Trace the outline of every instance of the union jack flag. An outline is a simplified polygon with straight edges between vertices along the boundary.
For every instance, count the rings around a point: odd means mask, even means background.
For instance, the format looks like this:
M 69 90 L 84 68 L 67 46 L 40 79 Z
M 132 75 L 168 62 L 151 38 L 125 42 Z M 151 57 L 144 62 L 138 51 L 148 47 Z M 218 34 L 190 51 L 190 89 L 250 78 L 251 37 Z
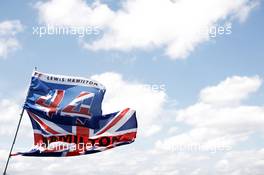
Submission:
M 35 156 L 74 156 L 99 152 L 118 146 L 128 144 L 135 141 L 137 129 L 136 111 L 129 108 L 116 112 L 110 114 L 102 115 L 101 105 L 105 91 L 105 87 L 98 82 L 84 78 L 61 76 L 34 72 L 32 78 L 27 99 L 26 100 L 25 106 L 31 121 L 34 133 L 34 146 L 29 152 L 21 152 L 12 154 L 12 155 Z

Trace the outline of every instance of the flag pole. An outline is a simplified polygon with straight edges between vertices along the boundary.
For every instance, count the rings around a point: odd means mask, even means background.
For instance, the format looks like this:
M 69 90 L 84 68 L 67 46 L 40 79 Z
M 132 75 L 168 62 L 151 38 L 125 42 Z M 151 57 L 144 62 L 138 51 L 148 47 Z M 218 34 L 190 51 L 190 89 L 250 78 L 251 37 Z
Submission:
M 22 112 L 21 112 L 17 128 L 16 129 L 15 135 L 13 141 L 10 151 L 8 157 L 5 167 L 3 174 L 4 175 L 6 175 L 7 167 L 8 169 L 9 159 L 10 161 L 12 151 L 16 140 L 17 136 L 20 126 L 24 112 L 24 111 L 25 110 L 23 106 Z
M 10 160 L 13 148 L 14 147 L 17 136 L 20 126 L 23 116 L 25 109 L 23 105 L 23 108 L 21 112 L 18 124 L 16 130 L 14 138 L 10 149 L 7 161 L 5 167 L 3 174 L 4 175 L 6 175 L 6 172 L 9 164 L 9 160 Z M 34 70 L 35 70 L 36 72 L 37 68 L 36 66 Z

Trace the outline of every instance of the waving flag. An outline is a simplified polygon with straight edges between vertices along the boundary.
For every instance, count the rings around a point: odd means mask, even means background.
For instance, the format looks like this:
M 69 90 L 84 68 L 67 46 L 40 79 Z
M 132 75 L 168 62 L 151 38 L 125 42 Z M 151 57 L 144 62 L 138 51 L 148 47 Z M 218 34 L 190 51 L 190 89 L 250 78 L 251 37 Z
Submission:
M 104 86 L 98 82 L 89 79 L 77 77 L 61 76 L 49 74 L 46 74 L 38 72 L 34 72 L 32 78 L 28 96 L 26 100 L 25 109 L 31 109 L 42 112 L 46 112 L 46 115 L 51 118 L 54 116 L 63 115 L 71 116 L 75 117 L 80 116 L 80 117 L 89 118 L 93 115 L 102 115 L 101 104 L 104 96 L 105 90 Z
M 135 140 L 137 129 L 136 113 L 134 110 L 127 108 L 123 110 L 102 116 L 101 106 L 105 91 L 105 87 L 98 82 L 86 78 L 62 76 L 47 74 L 38 72 L 34 72 L 32 77 L 28 95 L 25 106 L 31 121 L 34 133 L 34 146 L 29 152 L 20 152 L 11 155 L 38 156 L 73 156 L 94 153 L 106 150 L 118 146 L 131 143 Z

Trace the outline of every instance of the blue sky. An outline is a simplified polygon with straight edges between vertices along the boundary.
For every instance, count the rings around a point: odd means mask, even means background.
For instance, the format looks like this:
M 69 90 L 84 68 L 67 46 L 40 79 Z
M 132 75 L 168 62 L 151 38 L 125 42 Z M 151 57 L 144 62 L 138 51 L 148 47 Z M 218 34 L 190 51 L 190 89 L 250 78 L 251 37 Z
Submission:
M 160 83 L 165 84 L 170 97 L 181 101 L 180 105 L 189 104 L 196 98 L 195 95 L 205 86 L 209 84 L 214 84 L 228 76 L 235 75 L 248 76 L 257 75 L 263 75 L 262 67 L 263 63 L 263 55 L 262 51 L 264 46 L 261 36 L 264 27 L 261 21 L 263 17 L 263 7 L 259 6 L 252 11 L 247 21 L 243 23 L 235 22 L 232 27 L 232 35 L 226 36 L 221 36 L 201 45 L 189 56 L 187 60 L 172 61 L 166 58 L 160 49 L 155 49 L 150 52 L 140 51 L 136 50 L 128 53 L 109 51 L 94 52 L 85 50 L 79 47 L 78 42 L 73 37 L 49 36 L 44 36 L 42 39 L 37 36 L 32 36 L 33 26 L 38 26 L 37 10 L 32 7 L 35 1 L 24 2 L 10 1 L 1 2 L 1 11 L 0 20 L 15 19 L 19 19 L 26 27 L 23 33 L 17 34 L 23 47 L 15 53 L 10 54 L 6 60 L 1 60 L 1 74 L 6 76 L 1 77 L 1 81 L 7 81 L 8 87 L 1 89 L 2 95 L 10 93 L 10 88 L 14 91 L 23 89 L 27 86 L 28 78 L 31 74 L 32 69 L 36 66 L 43 71 L 61 74 L 72 74 L 85 76 L 110 71 L 118 72 L 124 75 L 128 79 L 132 79 L 140 80 L 147 83 Z M 131 59 L 136 59 L 130 64 Z M 16 71 L 10 72 L 11 68 Z M 158 58 L 153 61 L 153 57 Z M 58 65 L 63 65 L 59 68 L 58 69 Z M 112 3 L 113 7 L 116 4 Z
M 253 120 L 245 124 L 232 126 L 230 133 L 222 134 L 228 138 L 226 142 L 231 144 L 233 148 L 231 155 L 236 155 L 237 151 L 247 150 L 240 155 L 262 154 L 263 130 L 258 129 L 257 123 L 263 124 L 259 114 L 264 102 L 264 88 L 259 84 L 264 76 L 263 70 L 264 62 L 264 44 L 263 37 L 264 25 L 263 21 L 264 15 L 263 4 L 259 1 L 237 1 L 242 3 L 233 5 L 230 11 L 226 10 L 223 16 L 216 17 L 213 24 L 222 24 L 226 22 L 232 22 L 232 34 L 220 36 L 206 40 L 199 38 L 199 43 L 192 42 L 194 50 L 187 50 L 188 54 L 182 59 L 178 59 L 177 55 L 166 55 L 165 50 L 171 43 L 163 43 L 158 39 L 154 41 L 158 43 L 155 47 L 143 46 L 139 45 L 135 46 L 128 45 L 131 51 L 123 51 L 123 46 L 117 49 L 112 49 L 110 43 L 109 50 L 102 48 L 96 51 L 83 48 L 75 36 L 34 36 L 32 27 L 47 25 L 51 21 L 60 23 L 63 19 L 54 20 L 49 9 L 56 0 L 42 1 L 42 5 L 46 3 L 47 8 L 41 5 L 37 7 L 36 3 L 41 1 L 17 1 L 13 0 L 0 2 L 0 22 L 5 21 L 19 20 L 24 29 L 14 36 L 20 44 L 20 48 L 10 52 L 5 56 L 0 57 L 0 97 L 10 101 L 14 100 L 18 107 L 17 101 L 23 101 L 23 95 L 28 86 L 31 74 L 35 66 L 41 71 L 50 73 L 89 77 L 97 75 L 97 79 L 104 81 L 111 90 L 111 83 L 106 81 L 113 77 L 104 74 L 108 71 L 123 78 L 116 80 L 125 87 L 132 87 L 136 84 L 165 84 L 166 92 L 150 93 L 148 103 L 156 99 L 161 99 L 160 113 L 154 120 L 166 117 L 161 123 L 163 133 L 157 132 L 157 136 L 139 140 L 136 149 L 137 155 L 141 146 L 151 150 L 153 145 L 158 145 L 158 141 L 162 143 L 173 143 L 171 137 L 176 137 L 182 134 L 190 135 L 201 128 L 200 122 L 195 123 L 189 122 L 188 115 L 200 116 L 200 113 L 192 109 L 197 107 L 210 118 L 209 111 L 202 111 L 205 109 L 199 103 L 213 105 L 210 109 L 219 114 L 225 114 L 226 109 L 239 109 L 245 106 L 255 107 L 260 110 L 252 112 Z M 94 7 L 105 5 L 117 16 L 122 14 L 117 12 L 124 10 L 120 1 L 102 1 Z M 203 163 L 201 172 L 186 164 L 186 170 L 179 170 L 179 173 L 186 174 L 196 172 L 202 174 L 220 173 L 211 169 L 204 171 L 209 165 L 211 161 Z M 227 152 L 218 157 L 211 157 L 217 169 L 219 164 L 227 166 L 225 161 L 238 160 L 239 156 L 232 157 Z M 119 33 L 109 33 L 107 32 L 119 28 L 110 22 L 103 25 L 101 38 L 112 34 L 116 34 L 116 38 L 120 37 Z M 249 6 L 253 2 L 260 2 L 250 10 L 245 20 L 236 19 L 236 15 L 241 15 L 240 8 Z M 224 102 L 224 106 L 218 106 L 219 99 L 222 104 L 221 97 L 226 95 L 225 91 L 238 87 L 238 89 L 230 92 L 230 96 L 237 93 L 232 100 Z M 164 165 L 164 171 L 159 170 L 155 173 L 170 174 L 178 174 L 172 168 Z M 93 5 L 94 1 L 72 0 L 87 8 Z M 237 164 L 230 164 L 226 171 L 221 173 L 229 173 L 236 172 Z M 207 87 L 215 87 L 212 91 L 216 89 L 215 93 L 221 92 L 218 97 L 211 97 Z M 132 174 L 143 174 L 151 171 L 140 171 L 140 160 Z M 241 121 L 245 120 L 243 115 L 235 110 L 233 114 L 239 116 L 233 120 L 230 119 L 230 123 L 238 121 L 241 114 Z M 176 126 L 181 132 L 163 134 Z M 126 0 L 124 2 L 128 7 L 128 12 L 133 17 L 133 9 Z M 233 131 L 239 127 L 250 128 L 243 133 L 237 130 L 234 135 Z M 173 21 L 176 16 L 164 20 L 171 21 L 171 25 L 165 26 L 167 30 L 174 25 Z M 150 127 L 158 124 L 154 121 L 146 125 Z M 253 125 L 256 129 L 252 130 L 253 135 L 248 134 Z M 160 157 L 155 157 L 161 160 L 165 153 L 159 153 Z M 227 82 L 230 77 L 230 82 L 222 86 L 220 82 Z M 242 139 L 241 135 L 246 135 L 250 138 Z M 206 91 L 204 98 L 201 94 L 202 90 Z M 16 122 L 12 122 L 10 127 L 14 128 Z M 240 174 L 246 175 L 247 171 L 241 171 Z M 260 158 L 251 156 L 257 162 Z M 145 166 L 151 169 L 153 163 Z M 2 148 L 6 151 L 8 143 Z M 137 32 L 130 38 L 137 37 Z M 0 138 L 7 139 L 3 134 Z M 238 101 L 238 106 L 232 106 Z M 196 9 L 203 8 L 202 4 Z M 165 103 L 162 95 L 166 96 Z M 112 17 L 118 21 L 119 17 Z M 88 38 L 90 42 L 96 41 Z M 245 165 L 238 163 L 239 167 Z M 125 152 L 125 147 L 120 149 Z M 193 156 L 193 152 L 187 154 Z M 211 136 L 217 138 L 219 135 Z M 63 2 L 58 0 L 58 4 Z M 201 0 L 206 4 L 206 0 Z M 157 19 L 157 23 L 162 22 Z M 178 112 L 182 112 L 181 117 Z M 20 174 L 16 169 L 16 174 Z M 240 84 L 236 85 L 237 80 Z M 128 41 L 119 41 L 123 43 Z M 233 76 L 240 77 L 237 79 Z M 64 25 L 72 25 L 66 23 Z

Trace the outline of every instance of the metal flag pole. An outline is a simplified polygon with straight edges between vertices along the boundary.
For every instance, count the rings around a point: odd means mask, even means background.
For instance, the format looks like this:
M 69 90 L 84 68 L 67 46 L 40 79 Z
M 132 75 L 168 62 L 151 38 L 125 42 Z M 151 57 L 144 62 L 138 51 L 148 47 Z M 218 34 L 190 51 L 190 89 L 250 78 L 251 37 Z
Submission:
M 15 144 L 15 143 L 17 136 L 19 130 L 23 115 L 25 110 L 24 106 L 23 104 L 23 108 L 21 112 L 18 124 L 16 130 L 15 135 L 13 140 L 12 145 L 10 149 L 7 161 L 5 167 L 3 174 L 4 175 L 6 175 L 7 167 L 8 169 L 9 159 L 10 161 L 12 151 Z M 35 72 L 37 69 L 37 67 L 35 67 Z M 28 97 L 28 92 L 27 95 Z
M 12 151 L 17 137 L 18 131 L 19 130 L 22 119 L 24 112 L 24 111 L 25 110 L 23 106 L 22 112 L 21 112 L 18 125 L 16 129 L 15 135 L 13 141 L 10 151 L 8 157 L 5 167 L 3 174 L 4 175 L 6 175 L 7 168 L 9 163 L 9 159 L 10 161 Z

